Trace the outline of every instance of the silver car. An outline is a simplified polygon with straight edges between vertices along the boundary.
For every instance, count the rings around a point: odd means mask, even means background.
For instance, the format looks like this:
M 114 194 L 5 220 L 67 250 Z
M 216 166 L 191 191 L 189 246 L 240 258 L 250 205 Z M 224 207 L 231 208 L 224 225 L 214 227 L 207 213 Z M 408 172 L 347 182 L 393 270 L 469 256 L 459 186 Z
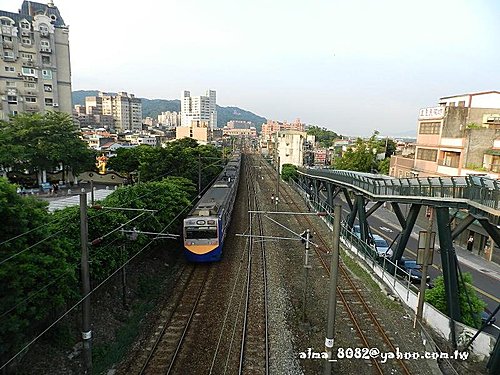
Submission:
M 393 253 L 392 249 L 390 249 L 388 244 L 386 240 L 382 237 L 380 235 L 374 234 L 372 236 L 373 244 L 377 252 L 379 257 L 388 257 L 388 258 L 392 257 Z

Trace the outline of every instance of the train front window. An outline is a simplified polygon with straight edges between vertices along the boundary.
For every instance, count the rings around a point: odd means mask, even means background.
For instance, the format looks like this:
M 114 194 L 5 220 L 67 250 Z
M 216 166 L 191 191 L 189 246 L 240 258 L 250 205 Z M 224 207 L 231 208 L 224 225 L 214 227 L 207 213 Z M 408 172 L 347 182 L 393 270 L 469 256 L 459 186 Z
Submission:
M 212 239 L 217 238 L 217 231 L 216 227 L 186 227 L 186 239 Z

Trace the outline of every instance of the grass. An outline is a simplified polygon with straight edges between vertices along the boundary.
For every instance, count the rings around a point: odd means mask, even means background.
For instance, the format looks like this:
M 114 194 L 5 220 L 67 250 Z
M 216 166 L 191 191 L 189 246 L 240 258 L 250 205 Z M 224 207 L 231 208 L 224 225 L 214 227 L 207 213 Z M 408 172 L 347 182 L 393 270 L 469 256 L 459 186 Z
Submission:
M 117 330 L 115 339 L 113 342 L 96 345 L 93 348 L 93 368 L 95 374 L 105 374 L 109 368 L 123 359 L 129 348 L 137 338 L 141 328 L 141 324 L 146 315 L 153 309 L 156 303 L 156 299 L 163 288 L 163 284 L 158 276 L 142 276 L 139 281 L 138 292 L 140 299 L 133 305 L 131 314 L 121 327 Z
M 383 298 L 376 298 L 386 307 L 392 309 L 397 309 L 401 311 L 405 311 L 404 310 L 399 303 L 389 298 L 380 290 L 380 286 L 376 283 L 368 272 L 363 268 L 345 252 L 342 248 L 341 251 L 342 259 L 344 263 L 356 276 L 362 280 L 364 285 L 374 292 L 379 294 Z

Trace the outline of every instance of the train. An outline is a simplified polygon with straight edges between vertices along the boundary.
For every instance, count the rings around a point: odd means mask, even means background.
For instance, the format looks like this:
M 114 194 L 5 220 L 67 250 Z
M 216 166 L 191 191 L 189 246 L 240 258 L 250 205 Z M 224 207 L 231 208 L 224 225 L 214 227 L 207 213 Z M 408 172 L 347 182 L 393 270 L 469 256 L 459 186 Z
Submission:
M 228 232 L 232 212 L 238 187 L 241 165 L 241 152 L 234 152 L 226 165 L 214 183 L 203 195 L 184 220 L 183 227 L 184 254 L 187 261 L 194 262 L 214 262 L 219 261 L 222 257 L 224 241 Z

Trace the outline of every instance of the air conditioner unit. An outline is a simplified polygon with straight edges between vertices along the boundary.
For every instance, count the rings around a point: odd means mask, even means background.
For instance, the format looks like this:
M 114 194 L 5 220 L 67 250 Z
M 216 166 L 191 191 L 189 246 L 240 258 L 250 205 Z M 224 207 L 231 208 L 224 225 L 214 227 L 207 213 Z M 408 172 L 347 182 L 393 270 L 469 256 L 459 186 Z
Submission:
M 21 34 L 23 36 L 30 36 L 30 32 L 26 31 L 22 31 Z
M 53 107 L 59 107 L 59 104 L 57 103 L 53 103 Z

